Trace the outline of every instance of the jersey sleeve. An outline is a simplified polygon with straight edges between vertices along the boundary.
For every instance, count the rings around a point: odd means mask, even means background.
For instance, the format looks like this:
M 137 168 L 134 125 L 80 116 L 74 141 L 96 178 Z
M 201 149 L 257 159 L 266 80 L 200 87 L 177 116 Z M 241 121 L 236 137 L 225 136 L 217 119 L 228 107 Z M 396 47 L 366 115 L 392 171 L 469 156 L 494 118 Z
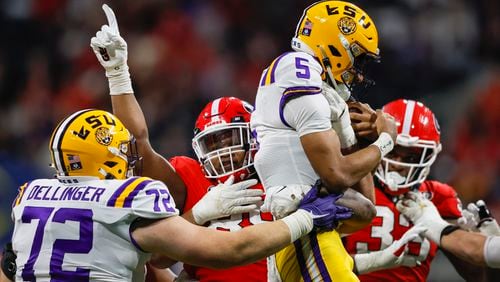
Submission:
M 163 182 L 146 177 L 132 177 L 123 182 L 114 192 L 108 200 L 106 206 L 113 207 L 112 211 L 116 218 L 120 214 L 125 214 L 132 218 L 138 217 L 152 219 L 164 218 L 176 215 L 180 212 L 175 208 L 175 203 L 166 186 Z M 109 220 L 112 220 L 110 216 Z
M 427 181 L 426 184 L 428 192 L 432 195 L 431 201 L 432 201 L 438 210 L 441 216 L 445 219 L 456 219 L 462 216 L 461 209 L 461 203 L 459 199 L 455 190 L 450 186 L 446 184 L 435 181 Z
M 276 79 L 277 85 L 286 91 L 314 89 L 313 88 L 321 89 L 322 83 L 321 75 L 323 71 L 321 66 L 312 55 L 302 52 L 289 52 L 291 53 L 286 53 L 275 59 L 268 69 L 268 73 L 267 77 L 270 77 L 270 80 Z
M 327 102 L 323 95 L 307 95 L 291 100 L 286 106 L 283 111 L 284 118 L 288 124 L 298 132 L 299 136 L 302 136 L 310 133 L 319 132 L 331 129 L 330 110 Z
M 275 80 L 280 89 L 283 91 L 279 106 L 279 112 L 281 121 L 287 126 L 296 130 L 301 136 L 309 133 L 323 131 L 331 128 L 330 117 L 330 112 L 326 98 L 321 94 L 322 88 L 322 81 L 321 76 L 322 70 L 321 66 L 314 57 L 306 53 L 300 52 L 289 52 L 275 59 L 268 69 L 270 73 L 270 81 Z

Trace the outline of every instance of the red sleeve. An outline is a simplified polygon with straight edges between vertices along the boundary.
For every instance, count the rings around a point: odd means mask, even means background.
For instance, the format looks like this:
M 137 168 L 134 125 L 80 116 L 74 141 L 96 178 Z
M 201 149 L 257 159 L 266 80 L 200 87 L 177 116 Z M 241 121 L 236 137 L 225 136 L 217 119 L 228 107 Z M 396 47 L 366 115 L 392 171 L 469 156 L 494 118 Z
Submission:
M 421 187 L 421 191 L 429 193 L 430 199 L 434 204 L 437 208 L 441 216 L 445 219 L 456 219 L 462 216 L 461 211 L 461 203 L 459 199 L 455 190 L 450 186 L 446 184 L 435 181 L 425 181 Z
M 199 162 L 191 158 L 183 156 L 176 156 L 169 160 L 176 172 L 180 177 L 183 181 L 186 187 L 186 198 L 184 208 L 184 212 L 188 211 L 205 195 L 209 187 L 213 185 L 211 181 L 206 178 L 200 165 Z

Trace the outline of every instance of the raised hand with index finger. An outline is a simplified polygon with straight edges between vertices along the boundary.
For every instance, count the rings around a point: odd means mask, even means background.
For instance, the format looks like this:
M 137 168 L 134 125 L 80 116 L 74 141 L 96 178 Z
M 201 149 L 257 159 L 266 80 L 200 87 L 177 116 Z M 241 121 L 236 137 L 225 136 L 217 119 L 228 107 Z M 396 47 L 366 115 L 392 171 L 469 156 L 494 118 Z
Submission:
M 103 25 L 101 28 L 91 40 L 90 46 L 91 46 L 98 60 L 105 70 L 109 81 L 110 93 L 112 95 L 118 95 L 128 93 L 133 93 L 130 79 L 129 68 L 127 64 L 127 59 L 128 55 L 126 42 L 120 35 L 117 21 L 114 12 L 107 4 L 103 4 L 102 9 L 104 10 L 108 23 L 107 25 Z

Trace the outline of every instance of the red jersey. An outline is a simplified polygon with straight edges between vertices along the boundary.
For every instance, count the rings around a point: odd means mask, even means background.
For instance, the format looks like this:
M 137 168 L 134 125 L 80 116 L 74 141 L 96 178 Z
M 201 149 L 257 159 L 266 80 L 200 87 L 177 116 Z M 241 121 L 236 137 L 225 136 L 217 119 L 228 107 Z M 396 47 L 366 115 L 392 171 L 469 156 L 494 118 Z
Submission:
M 351 254 L 371 252 L 385 249 L 395 241 L 400 239 L 407 230 L 414 226 L 396 209 L 395 202 L 396 197 L 385 194 L 381 189 L 375 188 L 375 200 L 377 215 L 373 220 L 371 225 L 344 238 L 344 243 L 347 250 Z M 410 254 L 421 257 L 421 265 L 414 267 L 401 267 L 390 269 L 377 271 L 365 274 L 359 276 L 361 281 L 425 281 L 430 271 L 430 264 L 436 253 L 438 246 L 430 240 L 418 238 L 409 243 L 409 250 Z M 445 219 L 456 219 L 461 217 L 461 209 L 459 200 L 454 189 L 448 185 L 435 181 L 424 181 L 419 189 L 426 197 L 432 201 L 437 208 L 441 216 Z
M 185 184 L 187 190 L 184 211 L 185 212 L 189 211 L 207 192 L 209 187 L 217 185 L 216 181 L 207 179 L 198 161 L 188 157 L 181 156 L 172 158 L 170 162 Z M 228 269 L 220 270 L 184 265 L 184 269 L 188 272 L 190 276 L 202 281 L 267 281 L 267 265 L 266 258 L 255 263 L 243 266 L 235 267 Z M 223 231 L 237 231 L 243 228 L 251 225 L 273 220 L 272 215 L 269 213 L 251 212 L 253 213 L 245 213 L 226 217 L 211 221 L 205 225 L 209 228 L 212 228 Z M 252 188 L 263 189 L 262 185 L 259 183 Z

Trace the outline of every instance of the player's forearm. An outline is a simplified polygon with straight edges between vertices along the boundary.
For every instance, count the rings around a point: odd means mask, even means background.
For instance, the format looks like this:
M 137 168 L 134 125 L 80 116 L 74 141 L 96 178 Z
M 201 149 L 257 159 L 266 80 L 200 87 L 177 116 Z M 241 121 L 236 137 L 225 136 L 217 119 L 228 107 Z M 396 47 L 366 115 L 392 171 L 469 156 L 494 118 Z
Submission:
M 352 188 L 360 193 L 370 201 L 375 204 L 375 188 L 373 178 L 373 174 L 369 173 L 353 186 L 352 187 Z
M 281 220 L 270 223 L 260 224 L 252 226 L 252 228 L 246 228 L 234 234 L 226 243 L 224 253 L 230 253 L 230 257 L 218 262 L 212 267 L 219 268 L 223 268 L 252 263 L 275 253 L 291 243 L 290 236 L 290 232 L 286 224 L 285 224 Z M 273 228 L 269 228 L 268 224 L 272 224 Z
M 113 110 L 113 113 L 124 123 L 127 128 L 134 136 L 138 141 L 148 140 L 145 142 L 149 142 L 149 135 L 146 121 L 143 113 L 141 108 L 136 99 L 134 94 L 125 94 L 121 95 L 112 95 L 111 98 Z
M 340 151 L 340 144 L 335 132 L 332 130 L 325 131 L 308 134 L 301 136 L 301 143 L 308 158 L 315 171 L 320 177 L 325 187 L 329 192 L 334 193 L 344 192 L 348 187 L 352 187 L 372 171 L 376 166 L 380 160 L 380 152 L 374 145 L 349 155 L 343 156 Z
M 484 245 L 487 238 L 483 235 L 471 232 L 460 230 L 456 231 L 442 237 L 441 240 L 441 248 L 448 251 L 458 257 L 464 260 L 472 263 L 478 265 L 485 265 L 484 254 Z

